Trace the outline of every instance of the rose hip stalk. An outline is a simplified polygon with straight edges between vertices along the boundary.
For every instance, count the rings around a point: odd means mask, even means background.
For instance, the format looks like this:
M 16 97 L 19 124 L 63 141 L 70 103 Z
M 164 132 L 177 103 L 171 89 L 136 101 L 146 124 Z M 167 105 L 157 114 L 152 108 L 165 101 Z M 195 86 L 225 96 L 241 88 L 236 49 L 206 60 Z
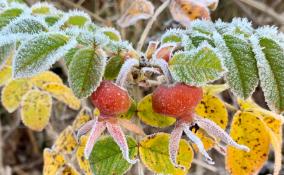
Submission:
M 95 143 L 102 133 L 103 133 L 106 128 L 115 141 L 119 146 L 122 152 L 123 156 L 129 163 L 133 164 L 137 162 L 137 160 L 131 160 L 129 157 L 129 149 L 127 143 L 126 138 L 119 124 L 120 123 L 118 119 L 119 115 L 127 112 L 131 105 L 131 100 L 127 92 L 123 89 L 116 85 L 110 81 L 103 81 L 97 89 L 91 96 L 91 100 L 94 106 L 98 108 L 100 112 L 100 116 L 96 119 L 90 121 L 85 124 L 80 128 L 78 132 L 78 136 L 84 135 L 91 129 L 90 135 L 87 142 L 84 152 L 85 157 L 88 159 Z M 135 128 L 135 126 L 130 126 L 130 128 Z M 127 123 L 128 126 L 132 124 Z
M 199 150 L 204 156 L 209 164 L 215 164 L 204 148 L 202 141 L 194 134 L 190 131 L 189 127 L 196 124 L 201 128 L 205 130 L 211 136 L 220 138 L 224 142 L 229 145 L 233 146 L 237 148 L 245 151 L 249 151 L 249 148 L 243 145 L 240 145 L 233 140 L 225 131 L 216 124 L 210 120 L 197 116 L 194 112 L 195 108 L 201 100 L 203 95 L 202 88 L 191 86 L 182 83 L 178 83 L 173 85 L 168 86 L 164 85 L 160 85 L 153 93 L 153 101 L 152 106 L 154 111 L 160 114 L 167 115 L 174 117 L 177 119 L 176 125 L 174 129 L 171 134 L 169 146 L 169 152 L 170 158 L 172 162 L 175 166 L 180 167 L 177 163 L 176 159 L 179 146 L 179 142 L 181 138 L 183 131 L 191 141 L 196 144 Z

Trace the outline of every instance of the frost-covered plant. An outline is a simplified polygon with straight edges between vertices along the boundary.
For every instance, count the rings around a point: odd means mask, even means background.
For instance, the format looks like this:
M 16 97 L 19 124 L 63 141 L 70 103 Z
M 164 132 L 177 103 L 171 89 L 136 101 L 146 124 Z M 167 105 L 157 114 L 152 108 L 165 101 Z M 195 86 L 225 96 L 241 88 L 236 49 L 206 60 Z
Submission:
M 91 112 L 88 106 L 83 106 L 75 121 L 60 134 L 53 147 L 44 151 L 44 174 L 55 174 L 59 172 L 79 172 L 65 159 L 67 155 L 75 155 L 81 172 L 88 174 L 124 174 L 137 161 L 133 160 L 139 151 L 140 159 L 149 170 L 161 174 L 185 174 L 190 167 L 194 153 L 192 147 L 201 153 L 209 163 L 214 163 L 207 151 L 214 147 L 226 155 L 226 168 L 232 174 L 256 174 L 268 158 L 269 147 L 272 143 L 275 153 L 275 174 L 279 173 L 281 165 L 282 118 L 279 114 L 284 111 L 284 36 L 276 28 L 267 26 L 254 29 L 247 19 L 235 18 L 231 22 L 200 20 L 191 21 L 187 29 L 171 29 L 165 32 L 159 41 L 152 41 L 145 52 L 136 51 L 128 41 L 123 41 L 118 31 L 112 28 L 99 26 L 93 23 L 88 15 L 83 12 L 75 10 L 63 12 L 47 3 L 39 3 L 29 7 L 19 3 L 0 1 L 0 75 L 5 75 L 1 80 L 1 85 L 5 85 L 2 95 L 2 102 L 11 113 L 20 106 L 21 99 L 24 99 L 22 103 L 25 124 L 35 130 L 42 130 L 48 122 L 48 114 L 40 128 L 33 128 L 34 124 L 29 116 L 36 113 L 37 118 L 42 117 L 39 108 L 33 108 L 37 101 L 33 100 L 42 97 L 48 99 L 40 101 L 42 109 L 51 112 L 51 95 L 76 110 L 81 106 L 78 98 L 83 99 L 91 96 L 95 109 Z M 163 128 L 177 123 L 171 135 L 164 133 L 157 133 L 135 140 L 131 136 L 125 137 L 119 125 L 135 133 L 145 135 L 137 118 L 135 125 L 130 121 L 136 114 L 142 122 L 153 127 Z M 235 112 L 229 136 L 224 130 L 228 123 L 227 104 L 215 95 L 229 88 L 237 98 L 239 107 Z M 46 71 L 58 60 L 68 69 L 68 79 L 71 90 L 63 84 L 60 78 L 49 78 Z M 273 112 L 264 110 L 249 99 L 258 85 L 262 88 L 267 104 Z M 22 98 L 10 98 L 9 94 L 14 94 L 15 87 L 24 87 L 15 93 Z M 226 83 L 222 85 L 209 85 L 220 79 L 224 79 Z M 181 139 L 183 131 L 194 144 Z M 174 3 L 172 10 L 187 10 Z M 100 137 L 106 128 L 113 137 L 105 136 Z M 158 86 L 154 93 L 143 96 L 143 93 L 153 89 Z M 205 1 L 213 10 L 216 4 L 211 1 Z M 9 108 L 9 99 L 16 99 Z M 229 145 L 225 148 L 219 139 Z M 174 16 L 181 21 L 184 17 Z

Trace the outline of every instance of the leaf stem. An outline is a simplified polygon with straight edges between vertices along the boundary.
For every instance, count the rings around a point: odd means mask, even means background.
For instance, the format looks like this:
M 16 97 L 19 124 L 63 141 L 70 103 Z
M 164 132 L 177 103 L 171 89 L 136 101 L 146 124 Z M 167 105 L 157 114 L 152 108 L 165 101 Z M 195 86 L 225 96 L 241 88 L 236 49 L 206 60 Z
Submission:
M 147 24 L 144 31 L 143 32 L 137 46 L 137 51 L 141 51 L 142 48 L 145 40 L 148 35 L 149 32 L 154 22 L 157 18 L 169 4 L 170 2 L 170 0 L 166 0 L 164 3 L 159 6 L 152 17 Z

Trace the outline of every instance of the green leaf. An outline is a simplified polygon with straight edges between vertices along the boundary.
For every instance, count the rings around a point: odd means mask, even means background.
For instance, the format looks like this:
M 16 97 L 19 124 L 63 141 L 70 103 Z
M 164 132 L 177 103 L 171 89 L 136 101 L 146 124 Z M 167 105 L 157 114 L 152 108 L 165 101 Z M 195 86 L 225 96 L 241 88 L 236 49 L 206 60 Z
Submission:
M 150 94 L 146 96 L 138 103 L 137 111 L 138 109 L 138 116 L 140 119 L 141 120 L 148 125 L 156 127 L 163 128 L 171 125 L 176 122 L 175 118 L 159 114 L 154 112 L 152 108 L 152 94 Z
M 159 174 L 185 175 L 190 167 L 194 156 L 193 150 L 186 140 L 182 139 L 181 140 L 179 144 L 179 149 L 178 153 L 177 160 L 178 163 L 186 168 L 185 170 L 180 169 L 175 167 L 170 160 L 169 155 L 169 143 L 170 135 L 165 133 L 158 133 L 151 135 L 144 138 L 139 144 L 139 151 L 140 157 L 145 166 L 152 171 Z
M 54 16 L 49 16 L 45 17 L 45 22 L 49 25 L 47 26 L 51 26 L 55 24 L 60 18 L 60 17 L 56 15 Z
M 45 33 L 36 36 L 21 45 L 14 59 L 13 66 L 13 78 L 27 77 L 31 76 L 49 69 L 51 65 L 55 63 L 59 59 L 71 48 L 75 46 L 76 42 L 72 40 L 68 43 L 69 39 L 66 35 L 54 33 Z
M 96 142 L 92 151 L 90 158 L 89 157 L 90 164 L 94 174 L 103 175 L 113 175 L 111 174 L 119 175 L 123 175 L 132 165 L 130 164 L 123 158 L 122 153 L 119 147 L 118 146 L 110 136 L 107 136 L 102 138 Z M 127 141 L 129 148 L 129 150 L 130 158 L 134 158 L 137 155 L 138 151 L 137 144 L 133 138 L 129 137 L 127 137 Z
M 112 41 L 121 41 L 121 37 L 119 32 L 113 28 L 105 27 L 100 29 L 103 33 L 105 35 Z
M 221 62 L 216 52 L 212 47 L 207 44 L 204 44 L 195 50 L 188 52 L 190 51 L 177 52 L 172 58 L 169 63 L 169 67 L 174 79 L 180 82 L 184 82 L 188 84 L 200 86 L 200 85 L 204 85 L 209 82 L 213 81 L 219 78 L 223 75 L 224 70 L 223 70 Z
M 206 41 L 213 47 L 215 47 L 214 41 L 212 39 L 207 36 L 200 35 L 196 35 L 191 37 L 192 43 L 195 47 L 197 47 L 202 43 L 205 41 Z
M 137 106 L 136 102 L 132 99 L 131 100 L 131 105 L 129 109 L 126 113 L 120 115 L 119 117 L 123 119 L 127 119 L 130 120 L 136 112 L 137 108 Z
M 46 32 L 47 31 L 47 27 L 40 21 L 33 17 L 27 17 L 25 18 L 20 18 L 15 21 L 11 22 L 8 26 L 6 26 L 3 32 L 3 33 L 8 34 L 18 34 L 16 33 L 25 34 L 34 34 L 42 32 Z
M 95 51 L 93 47 L 86 47 L 88 48 L 83 48 L 76 52 L 71 63 L 69 67 L 69 83 L 74 93 L 78 98 L 82 98 L 87 97 L 95 90 L 100 83 L 102 79 L 104 72 L 106 61 L 106 60 L 102 52 L 98 50 L 96 50 Z
M 0 30 L 5 26 L 11 22 L 9 21 L 11 21 L 22 14 L 23 10 L 18 8 L 11 8 L 13 9 L 8 9 L 4 11 L 1 13 L 0 14 Z
M 4 67 L 3 66 L 6 62 L 6 61 L 12 53 L 14 51 L 15 45 L 14 43 L 7 43 L 9 44 L 4 44 L 0 46 L 0 68 Z
M 265 99 L 271 109 L 277 112 L 281 112 L 284 111 L 284 51 L 283 47 L 277 41 L 267 37 L 259 37 L 253 36 L 251 39 L 257 59 L 257 64 L 259 72 L 260 84 L 264 92 Z
M 75 48 L 70 49 L 65 55 L 64 57 L 66 66 L 69 67 L 72 61 L 74 56 L 79 49 L 80 51 L 80 49 L 75 47 Z
M 121 68 L 124 62 L 124 59 L 122 57 L 118 56 L 114 56 L 112 57 L 111 57 L 106 66 L 105 73 L 104 72 L 104 77 L 108 80 L 114 80 L 117 76 L 118 75 Z
M 245 99 L 249 97 L 253 93 L 255 89 L 258 84 L 259 79 L 258 78 L 258 73 L 255 56 L 253 52 L 250 44 L 244 39 L 233 35 L 225 34 L 223 38 L 218 38 L 216 45 L 222 55 L 223 53 L 224 60 L 224 64 L 228 71 L 226 78 L 227 82 L 231 89 L 237 96 Z

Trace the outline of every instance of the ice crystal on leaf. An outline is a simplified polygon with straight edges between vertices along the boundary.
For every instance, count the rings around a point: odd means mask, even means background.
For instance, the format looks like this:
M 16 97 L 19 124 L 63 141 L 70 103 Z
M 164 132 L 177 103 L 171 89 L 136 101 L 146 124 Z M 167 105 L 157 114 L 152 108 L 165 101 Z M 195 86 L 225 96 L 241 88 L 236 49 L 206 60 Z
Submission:
M 67 36 L 61 33 L 56 33 L 50 32 L 52 33 L 45 33 L 34 36 L 33 38 L 25 42 L 18 48 L 17 52 L 13 61 L 13 77 L 16 78 L 29 77 L 49 69 L 53 64 L 67 53 L 68 50 L 76 46 L 77 43 L 76 40 L 68 38 Z

